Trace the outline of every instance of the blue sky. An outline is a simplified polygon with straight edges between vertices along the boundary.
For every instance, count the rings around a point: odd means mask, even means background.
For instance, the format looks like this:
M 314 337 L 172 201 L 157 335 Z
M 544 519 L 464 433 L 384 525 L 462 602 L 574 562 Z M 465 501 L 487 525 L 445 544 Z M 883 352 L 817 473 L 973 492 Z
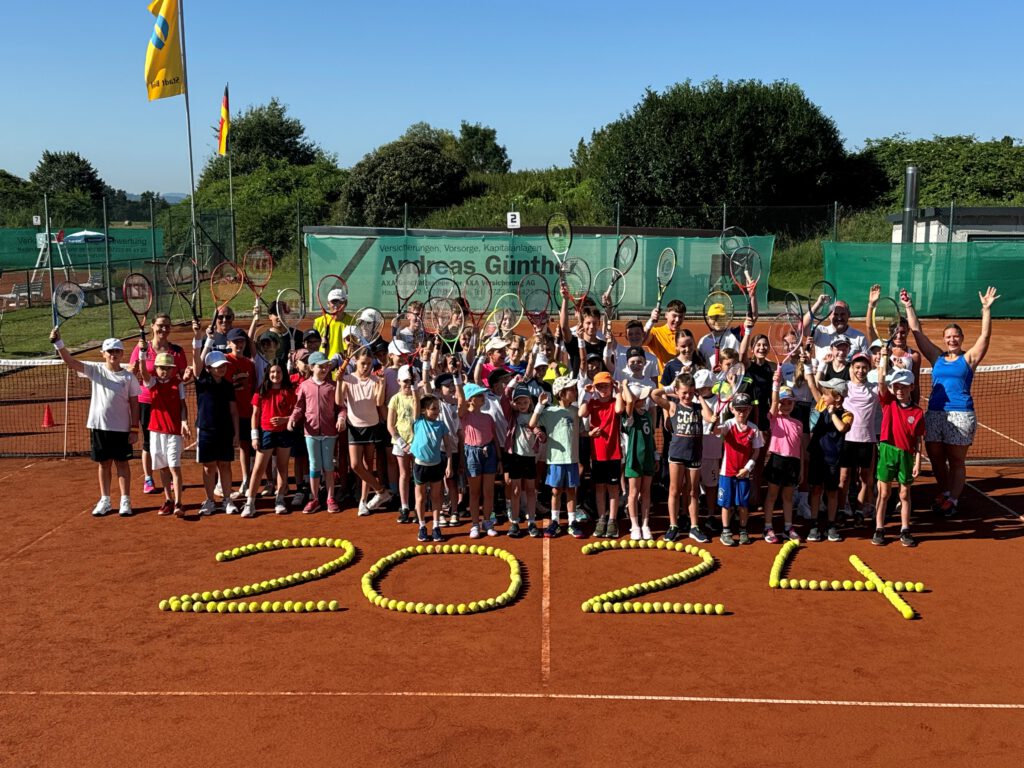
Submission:
M 224 82 L 230 81 L 232 112 L 277 97 L 305 124 L 308 134 L 348 167 L 419 120 L 456 131 L 462 119 L 495 127 L 516 169 L 566 165 L 576 141 L 635 106 L 647 86 L 659 90 L 684 79 L 783 79 L 796 83 L 835 121 L 849 149 L 861 146 L 866 138 L 905 133 L 912 137 L 966 133 L 984 138 L 1024 135 L 1017 62 L 1023 9 L 1007 2 L 858 3 L 672 2 L 401 2 L 393 0 L 366 2 L 185 0 L 186 32 L 196 174 L 215 149 L 214 133 Z M 0 14 L 0 88 L 6 105 L 0 117 L 0 168 L 24 177 L 35 167 L 43 150 L 75 150 L 90 160 L 107 183 L 130 192 L 189 190 L 182 97 L 147 102 L 143 71 L 152 22 L 145 0 L 48 1 L 39 3 L 5 2 Z

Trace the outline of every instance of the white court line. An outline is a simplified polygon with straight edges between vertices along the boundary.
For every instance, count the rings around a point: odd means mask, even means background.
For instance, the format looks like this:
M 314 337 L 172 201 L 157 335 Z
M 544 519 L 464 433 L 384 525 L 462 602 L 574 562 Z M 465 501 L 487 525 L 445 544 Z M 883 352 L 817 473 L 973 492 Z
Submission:
M 0 563 L 3 563 L 13 558 L 46 538 L 81 514 L 85 514 L 89 510 L 82 510 L 66 520 L 60 523 L 53 528 L 38 537 L 34 540 L 28 543 L 19 549 L 7 555 L 0 558 Z
M 666 703 L 708 703 L 799 706 L 900 708 L 905 709 L 969 709 L 1024 710 L 1024 703 L 996 703 L 799 699 L 710 696 L 604 694 L 564 694 L 545 692 L 453 692 L 431 691 L 379 691 L 375 692 L 333 691 L 93 691 L 57 690 L 20 691 L 0 691 L 0 696 L 49 697 L 148 698 L 294 698 L 303 697 L 326 698 L 437 698 L 602 701 L 624 701 Z
M 984 498 L 1000 507 L 1010 514 L 1014 518 L 1020 518 L 1022 515 L 990 495 L 985 493 L 969 482 L 965 482 L 965 485 L 973 490 Z
M 977 426 L 981 427 L 1012 443 L 1016 444 L 1017 446 L 1024 447 L 1024 443 L 1021 442 L 993 428 L 978 422 Z
M 550 539 L 544 537 L 543 544 L 542 614 L 541 649 L 541 674 L 542 684 L 547 685 L 550 679 L 550 662 L 551 658 L 550 639 Z

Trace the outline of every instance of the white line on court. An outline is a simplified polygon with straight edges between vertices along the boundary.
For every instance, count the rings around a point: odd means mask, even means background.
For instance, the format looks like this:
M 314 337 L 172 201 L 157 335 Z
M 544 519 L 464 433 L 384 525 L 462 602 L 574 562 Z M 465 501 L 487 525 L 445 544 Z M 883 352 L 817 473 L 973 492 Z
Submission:
M 543 685 L 547 685 L 550 679 L 550 575 L 550 539 L 546 538 L 543 541 L 542 614 L 541 649 L 541 677 Z
M 1007 512 L 1014 518 L 1019 518 L 1022 514 L 1017 512 L 997 499 L 982 491 L 970 482 L 965 482 L 965 485 L 973 490 L 984 498 L 1000 507 Z
M 48 537 L 56 531 L 80 515 L 88 512 L 88 510 L 82 510 L 65 520 L 14 552 L 0 558 L 0 563 L 6 562 Z
M 1024 447 L 1024 443 L 1021 442 L 993 428 L 979 422 L 978 422 L 977 426 L 981 427 L 1012 443 L 1016 444 L 1017 446 Z
M 629 701 L 663 703 L 704 703 L 842 707 L 867 707 L 913 709 L 955 709 L 1024 710 L 1024 703 L 995 703 L 797 699 L 712 696 L 602 694 L 581 694 L 541 692 L 474 692 L 396 691 L 361 692 L 343 691 L 103 691 L 42 690 L 38 691 L 0 691 L 0 696 L 48 697 L 147 698 L 297 698 L 301 697 L 324 698 L 442 698 L 598 701 Z

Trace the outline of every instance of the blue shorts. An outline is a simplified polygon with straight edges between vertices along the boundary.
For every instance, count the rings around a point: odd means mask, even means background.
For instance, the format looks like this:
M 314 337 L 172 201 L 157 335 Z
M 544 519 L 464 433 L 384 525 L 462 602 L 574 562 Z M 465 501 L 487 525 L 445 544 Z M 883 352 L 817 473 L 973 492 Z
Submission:
M 496 447 L 493 443 L 485 446 L 477 446 L 465 445 L 464 449 L 466 460 L 466 472 L 469 477 L 478 477 L 484 475 L 493 475 L 497 473 L 498 456 Z
M 310 478 L 320 478 L 324 472 L 334 472 L 334 459 L 336 436 L 312 436 L 306 435 L 305 439 L 310 465 Z
M 719 478 L 717 502 L 720 507 L 736 507 L 747 508 L 749 504 L 750 489 L 751 483 L 750 478 L 744 478 L 728 477 L 723 474 Z
M 197 461 L 201 464 L 224 462 L 232 462 L 235 457 L 235 449 L 233 445 L 234 435 L 228 432 L 199 429 L 197 439 Z
M 579 469 L 578 464 L 549 464 L 547 466 L 547 472 L 545 482 L 552 489 L 575 488 L 579 487 Z
M 260 450 L 274 450 L 280 448 L 284 448 L 289 449 L 293 448 L 294 438 L 293 433 L 286 430 L 281 431 L 261 431 L 259 442 Z

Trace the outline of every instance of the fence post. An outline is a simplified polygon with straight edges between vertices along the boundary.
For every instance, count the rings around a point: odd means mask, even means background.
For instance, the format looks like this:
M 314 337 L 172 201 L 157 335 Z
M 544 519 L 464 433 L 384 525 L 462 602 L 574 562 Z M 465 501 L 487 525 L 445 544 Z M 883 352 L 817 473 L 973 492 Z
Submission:
M 404 208 L 403 221 L 403 235 L 408 235 L 408 206 L 407 202 L 403 204 Z
M 297 235 L 296 245 L 298 284 L 298 289 L 302 306 L 305 307 L 306 294 L 305 289 L 304 270 L 302 256 L 302 237 L 301 214 L 301 201 L 296 198 L 296 215 Z
M 951 200 L 950 206 L 949 221 L 949 225 L 947 229 L 947 243 L 951 243 L 952 241 L 954 221 L 955 205 L 955 201 Z
M 723 233 L 727 226 L 727 203 L 723 202 L 722 207 L 722 228 Z
M 57 321 L 56 307 L 53 303 L 53 294 L 55 285 L 51 243 L 51 237 L 50 222 L 48 210 L 48 196 L 44 193 L 44 214 L 46 225 L 45 229 L 46 237 L 46 251 L 49 277 L 51 304 L 52 325 L 56 327 Z M 32 288 L 31 281 L 27 280 L 26 282 L 28 298 L 28 306 L 31 307 L 32 295 Z M 27 271 L 25 276 L 28 277 Z
M 113 304 L 114 300 L 111 271 L 109 239 L 109 229 L 106 197 L 104 196 L 102 200 L 102 204 L 104 235 L 104 247 L 106 276 L 105 280 L 107 287 L 109 329 L 109 336 L 114 337 L 114 323 Z
M 615 220 L 616 232 L 616 243 L 618 243 L 620 236 L 621 209 L 621 202 L 617 200 L 616 205 L 616 216 Z
M 838 242 L 838 201 L 834 201 L 833 212 L 833 242 Z

